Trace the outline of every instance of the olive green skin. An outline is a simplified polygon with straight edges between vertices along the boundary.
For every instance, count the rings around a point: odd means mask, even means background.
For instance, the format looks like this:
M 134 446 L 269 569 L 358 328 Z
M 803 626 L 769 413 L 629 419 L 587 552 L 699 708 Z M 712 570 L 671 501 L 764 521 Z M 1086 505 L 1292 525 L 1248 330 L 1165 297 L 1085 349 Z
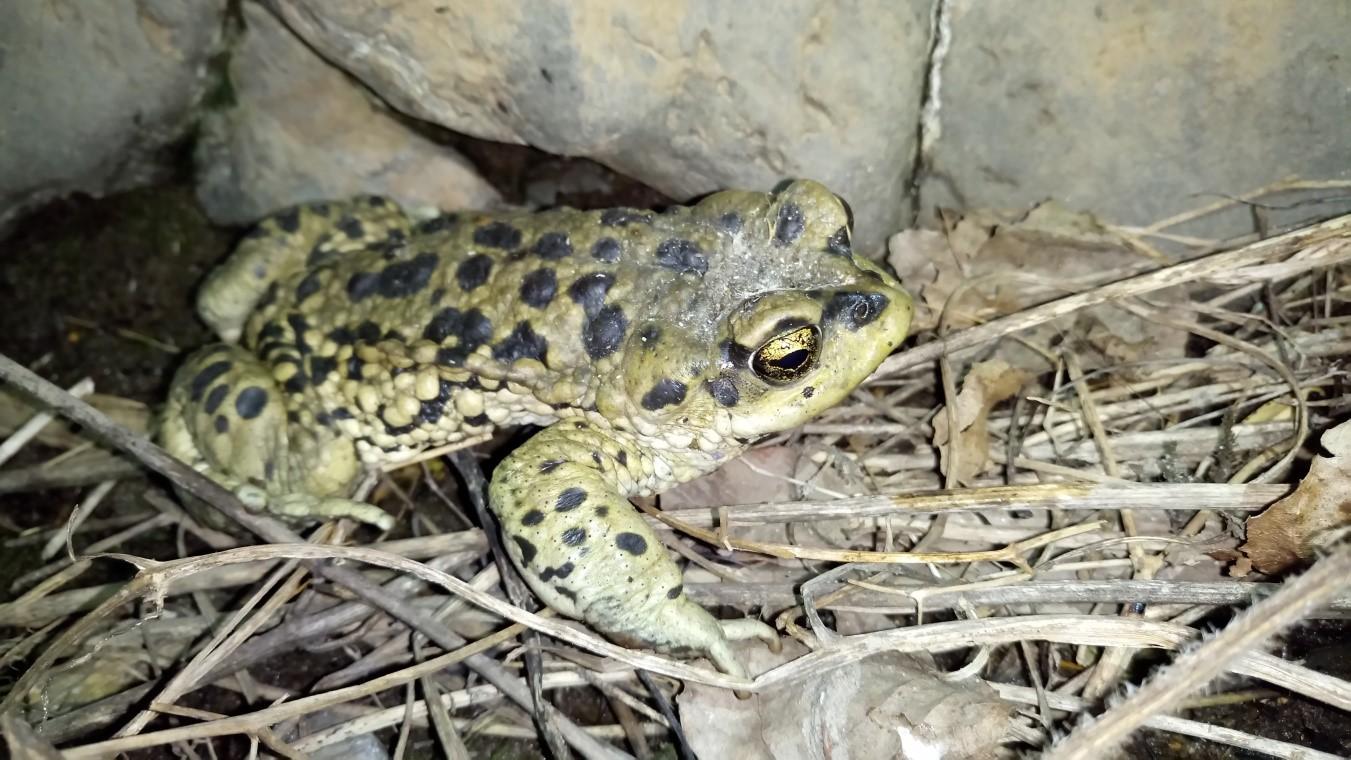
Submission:
M 204 284 L 198 310 L 224 341 L 195 353 L 175 377 L 158 437 L 169 451 L 237 492 L 252 508 L 297 519 L 344 516 L 387 527 L 393 518 L 375 506 L 345 498 L 362 474 L 511 424 L 545 427 L 503 460 L 491 477 L 490 498 L 512 559 L 536 593 L 551 607 L 615 639 L 664 651 L 707 655 L 725 672 L 742 674 L 728 640 L 775 635 L 757 620 L 718 621 L 683 594 L 681 574 L 627 497 L 653 494 L 718 468 L 760 437 L 797 426 L 843 399 L 906 337 L 912 302 L 893 278 L 851 252 L 849 211 L 840 199 L 818 183 L 796 180 L 775 193 L 728 191 L 661 213 L 627 209 L 443 215 L 417 221 L 387 200 L 373 197 L 294 208 L 266 220 Z

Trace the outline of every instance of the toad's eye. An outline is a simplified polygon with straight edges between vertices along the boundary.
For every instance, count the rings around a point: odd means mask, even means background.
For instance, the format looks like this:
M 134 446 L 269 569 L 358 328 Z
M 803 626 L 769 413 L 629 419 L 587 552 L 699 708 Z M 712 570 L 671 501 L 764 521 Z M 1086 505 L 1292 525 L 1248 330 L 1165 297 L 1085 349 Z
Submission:
M 754 354 L 751 361 L 751 368 L 756 375 L 770 384 L 781 385 L 789 383 L 805 375 L 813 369 L 818 359 L 820 343 L 820 330 L 815 324 L 794 329 L 766 341 Z

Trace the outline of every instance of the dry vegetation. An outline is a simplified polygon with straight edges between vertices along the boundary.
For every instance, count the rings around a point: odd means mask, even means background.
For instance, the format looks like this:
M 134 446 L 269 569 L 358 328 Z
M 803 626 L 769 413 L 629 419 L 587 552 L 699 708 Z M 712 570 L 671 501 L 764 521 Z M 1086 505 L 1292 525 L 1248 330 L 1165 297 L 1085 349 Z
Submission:
M 0 706 L 13 747 L 56 742 L 71 759 L 173 744 L 194 755 L 209 737 L 244 736 L 257 750 L 292 758 L 380 728 L 397 731 L 397 753 L 408 752 L 414 726 L 426 726 L 445 755 L 467 758 L 463 736 L 533 737 L 589 758 L 650 757 L 659 741 L 692 753 L 677 724 L 706 759 L 850 737 L 861 757 L 888 757 L 926 743 L 943 745 L 950 758 L 1030 745 L 1058 759 L 1100 757 L 1142 725 L 1282 757 L 1335 756 L 1177 716 L 1179 707 L 1271 697 L 1271 686 L 1351 711 L 1351 684 L 1267 652 L 1274 636 L 1307 618 L 1343 616 L 1351 606 L 1351 552 L 1337 538 L 1351 490 L 1351 442 L 1344 358 L 1351 346 L 1351 216 L 1280 234 L 1263 230 L 1239 241 L 1206 241 L 1177 231 L 1241 201 L 1222 201 L 1146 228 L 1117 228 L 1047 205 L 1017 217 L 975 214 L 891 240 L 891 260 L 920 302 L 918 344 L 890 359 L 849 401 L 803 429 L 770 441 L 716 475 L 641 506 L 687 565 L 687 591 L 701 603 L 762 615 L 784 634 L 784 652 L 742 647 L 757 677 L 739 681 L 705 665 L 620 648 L 569 622 L 510 604 L 483 532 L 445 528 L 473 509 L 427 461 L 372 482 L 374 499 L 404 516 L 413 538 L 356 542 L 340 524 L 304 535 L 240 509 L 231 497 L 144 442 L 145 411 L 78 386 L 66 394 L 0 356 L 0 377 L 107 444 L 104 450 L 44 414 L 9 409 L 0 465 L 31 440 L 64 451 L 46 463 L 0 472 L 0 493 L 76 484 L 90 487 L 68 525 L 8 542 L 44 542 L 49 563 L 15 580 L 0 620 L 10 630 L 0 661 L 23 672 Z M 197 525 L 161 490 L 146 491 L 143 512 L 100 518 L 97 507 L 116 482 L 143 467 L 159 472 L 231 515 L 270 543 L 252 547 Z M 342 651 L 343 663 L 299 693 L 270 682 L 260 662 L 296 651 Z M 112 554 L 146 531 L 177 527 L 177 560 Z M 533 703 L 531 693 L 593 694 L 602 724 Z M 227 716 L 194 707 L 193 692 L 207 685 L 239 694 L 240 711 Z M 91 566 L 128 562 L 138 570 L 129 582 L 87 583 Z M 1243 203 L 1294 190 L 1345 190 L 1299 182 L 1256 192 Z M 847 706 L 823 716 L 809 711 L 813 699 Z M 439 501 L 446 521 L 411 505 Z M 1223 674 L 1233 674 L 1216 695 L 1203 693 Z M 472 485 L 477 465 L 459 456 Z

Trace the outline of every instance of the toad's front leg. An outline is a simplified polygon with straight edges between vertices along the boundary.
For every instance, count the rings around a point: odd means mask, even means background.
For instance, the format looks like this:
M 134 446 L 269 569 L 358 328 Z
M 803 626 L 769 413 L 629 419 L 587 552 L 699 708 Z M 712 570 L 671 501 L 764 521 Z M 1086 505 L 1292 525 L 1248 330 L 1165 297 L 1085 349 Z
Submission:
M 754 620 L 719 621 L 684 594 L 681 573 L 641 516 L 625 498 L 623 484 L 628 463 L 638 458 L 602 431 L 578 428 L 566 420 L 542 431 L 507 457 L 494 471 L 490 489 L 491 506 L 502 524 L 509 556 L 541 599 L 559 613 L 582 620 L 596 630 L 621 643 L 649 647 L 663 652 L 706 655 L 726 674 L 745 676 L 728 641 L 758 637 L 775 646 L 779 642 L 773 628 Z

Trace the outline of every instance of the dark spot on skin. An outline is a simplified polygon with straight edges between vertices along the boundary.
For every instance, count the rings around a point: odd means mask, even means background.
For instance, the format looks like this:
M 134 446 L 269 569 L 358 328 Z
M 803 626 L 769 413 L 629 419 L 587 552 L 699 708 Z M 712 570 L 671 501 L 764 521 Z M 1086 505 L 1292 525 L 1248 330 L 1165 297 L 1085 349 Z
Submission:
M 383 297 L 393 299 L 410 297 L 426 287 L 439 264 L 439 258 L 435 253 L 424 252 L 409 260 L 389 264 L 379 275 L 378 292 Z
M 517 546 L 521 554 L 522 564 L 527 565 L 531 563 L 536 554 L 536 547 L 527 540 L 519 536 L 511 536 Z
M 621 257 L 622 250 L 618 241 L 611 237 L 604 237 L 594 243 L 591 252 L 592 257 L 603 262 L 612 264 L 618 262 Z
M 264 469 L 264 478 L 268 481 L 273 480 L 276 469 L 276 463 L 271 458 L 265 462 Z
M 385 431 L 388 435 L 396 437 L 404 435 L 415 429 L 416 425 L 410 422 L 410 423 L 402 425 L 392 425 L 386 422 L 385 425 Z
M 452 228 L 458 222 L 458 216 L 455 214 L 443 214 L 421 222 L 417 228 L 418 232 L 424 234 L 438 233 Z
M 511 362 L 527 358 L 535 359 L 543 362 L 547 353 L 547 339 L 536 333 L 527 321 L 522 321 L 517 323 L 512 332 L 500 343 L 493 348 L 493 355 L 495 359 L 505 362 Z
M 621 466 L 626 466 L 628 462 L 628 456 L 626 451 L 621 449 L 616 455 L 616 459 Z
M 352 330 L 345 326 L 340 326 L 330 331 L 327 336 L 330 340 L 339 345 L 349 345 L 355 342 L 356 337 Z
M 456 384 L 444 378 L 438 379 L 438 395 L 436 400 L 441 401 L 448 401 L 456 385 Z
M 583 343 L 588 355 L 593 359 L 599 359 L 614 353 L 622 344 L 628 322 L 621 307 L 615 303 L 602 308 L 598 314 L 585 325 L 583 333 Z
M 302 314 L 295 313 L 287 314 L 286 321 L 292 329 L 296 346 L 302 353 L 307 353 L 312 349 L 305 341 L 303 336 L 309 329 L 308 322 Z
M 419 410 L 413 421 L 419 424 L 434 424 L 438 422 L 444 411 L 445 401 L 438 399 L 433 399 L 420 402 Z
M 552 74 L 549 72 L 547 68 L 542 68 L 542 66 L 539 70 L 541 76 L 547 83 L 552 84 L 553 80 Z
M 800 207 L 793 203 L 784 203 L 779 210 L 774 239 L 777 245 L 786 246 L 796 242 L 801 236 L 805 228 L 805 217 Z
M 812 386 L 807 386 L 802 389 L 801 395 L 805 398 L 808 399 L 812 398 L 815 392 L 815 388 Z
M 264 358 L 271 361 L 276 361 L 279 359 L 273 355 L 279 352 L 284 353 L 293 358 L 295 356 L 289 353 L 294 346 L 290 343 L 283 341 L 278 340 L 262 343 L 259 347 L 257 353 Z
M 644 554 L 647 550 L 647 542 L 642 536 L 631 532 L 621 532 L 616 537 L 615 542 L 617 547 L 624 551 L 636 556 Z
M 483 254 L 477 254 L 466 259 L 458 266 L 455 275 L 456 280 L 462 290 L 471 291 L 485 283 L 490 275 L 494 260 L 490 256 Z
M 478 308 L 474 308 L 465 313 L 463 325 L 460 334 L 461 346 L 471 351 L 491 340 L 493 331 L 491 322 Z
M 652 224 L 653 218 L 651 213 L 628 208 L 611 208 L 601 213 L 600 222 L 602 226 L 613 227 L 622 226 L 632 223 Z
M 225 385 L 221 385 L 214 388 L 207 394 L 204 409 L 209 414 L 214 414 L 229 393 L 229 386 Z
M 851 256 L 850 236 L 847 227 L 841 227 L 833 233 L 827 241 L 827 251 L 832 254 L 848 257 Z
M 576 508 L 582 504 L 587 498 L 587 493 L 584 489 L 577 487 L 570 487 L 560 492 L 555 505 L 555 510 L 559 512 L 566 512 Z
M 379 341 L 383 330 L 373 321 L 367 320 L 357 326 L 356 333 L 357 337 L 362 341 L 368 343 L 375 343 Z
M 535 308 L 543 308 L 550 304 L 557 293 L 557 279 L 554 270 L 549 268 L 542 268 L 531 272 L 524 277 L 520 289 L 520 295 L 523 302 Z
M 489 419 L 485 413 L 479 414 L 464 418 L 463 423 L 471 427 L 480 427 L 485 426 L 489 423 Z
M 879 293 L 836 292 L 823 308 L 823 322 L 837 322 L 848 330 L 854 331 L 876 320 L 889 304 L 889 298 Z
M 521 523 L 526 526 L 534 526 L 540 524 L 544 519 L 544 514 L 538 510 L 531 510 L 521 517 Z
M 292 394 L 296 394 L 305 390 L 309 384 L 308 378 L 304 371 L 298 368 L 296 372 L 283 383 L 283 388 L 288 392 Z
M 663 378 L 656 383 L 644 396 L 641 401 L 641 406 L 650 411 L 655 411 L 665 407 L 678 404 L 684 401 L 688 387 L 684 383 L 668 378 Z
M 397 258 L 403 250 L 407 240 L 406 234 L 403 230 L 397 229 L 389 231 L 385 238 L 372 246 L 374 249 L 382 251 L 382 257 L 388 260 Z
M 476 229 L 473 234 L 473 242 L 477 245 L 485 247 L 506 250 L 516 249 L 522 244 L 522 231 L 507 223 L 498 221 L 487 224 Z
M 330 426 L 332 419 L 331 415 L 321 410 L 315 417 L 317 423 L 324 426 Z
M 540 463 L 538 467 L 538 471 L 543 474 L 549 473 L 566 462 L 566 460 L 560 459 L 551 459 Z
M 575 569 L 575 565 L 571 562 L 566 562 L 557 568 L 546 568 L 539 576 L 541 580 L 546 582 L 554 578 L 563 579 L 567 578 Z
M 331 414 L 333 419 L 340 420 L 353 419 L 353 416 L 350 410 L 345 407 L 336 407 Z
M 279 287 L 277 282 L 273 282 L 268 287 L 256 305 L 256 309 L 262 309 L 270 306 L 276 301 Z
M 744 368 L 749 366 L 752 350 L 731 340 L 726 340 L 720 346 L 722 362 L 724 366 L 732 368 Z
M 305 264 L 309 267 L 316 267 L 327 263 L 334 258 L 335 253 L 330 244 L 333 235 L 329 234 L 321 237 L 315 244 L 307 256 Z
M 352 216 L 345 216 L 336 223 L 335 227 L 346 235 L 349 239 L 356 240 L 364 237 L 365 233 L 364 227 L 360 220 Z
M 532 247 L 531 252 L 543 259 L 550 260 L 557 260 L 570 256 L 573 252 L 573 247 L 566 233 L 554 232 L 542 234 Z
M 575 602 L 577 597 L 575 592 L 562 586 L 556 585 L 553 588 L 556 593 L 569 599 L 570 600 Z
M 288 411 L 286 415 L 287 417 L 287 421 L 292 424 L 298 424 L 300 420 L 298 412 L 294 411 Z
M 190 384 L 190 396 L 193 401 L 199 401 L 207 389 L 213 382 L 231 369 L 232 365 L 230 361 L 221 361 L 210 364 L 195 375 Z
M 276 215 L 275 219 L 279 228 L 288 233 L 294 233 L 298 231 L 300 221 L 298 208 L 291 208 Z
M 576 303 L 581 306 L 588 318 L 594 318 L 600 311 L 604 304 L 605 296 L 614 283 L 614 276 L 605 272 L 596 272 L 578 278 L 568 289 L 569 297 Z
M 578 546 L 585 542 L 586 538 L 586 532 L 584 528 L 578 527 L 574 527 L 566 530 L 561 534 L 561 539 L 566 545 L 573 546 Z
M 681 273 L 693 273 L 701 276 L 707 272 L 708 262 L 698 245 L 692 241 L 681 239 L 669 239 L 659 244 L 656 251 L 656 258 L 659 265 Z
M 364 362 L 354 355 L 349 357 L 346 363 L 346 375 L 348 379 L 355 380 L 359 380 L 363 379 L 363 374 L 362 370 Z
M 235 400 L 235 409 L 240 418 L 247 420 L 256 418 L 262 411 L 266 405 L 268 400 L 267 392 L 260 386 L 249 386 L 240 391 Z
M 322 280 L 319 272 L 315 271 L 310 273 L 304 278 L 298 284 L 295 290 L 295 299 L 298 304 L 317 292 L 322 287 Z
M 310 356 L 309 361 L 310 376 L 315 384 L 322 384 L 330 373 L 336 370 L 337 364 L 336 360 L 331 357 Z
M 596 467 L 599 468 L 602 466 L 602 455 L 596 451 L 590 452 L 591 458 Z
M 261 329 L 258 338 L 262 340 L 274 339 L 282 337 L 284 331 L 280 325 L 274 322 L 271 322 Z
M 223 415 L 217 415 L 214 419 L 214 428 L 217 433 L 223 434 L 229 431 L 229 420 Z
M 453 307 L 448 307 L 437 312 L 423 330 L 422 338 L 439 344 L 451 335 L 458 335 L 463 326 L 463 314 L 460 310 Z
M 736 212 L 729 212 L 724 214 L 716 220 L 715 225 L 721 231 L 731 234 L 735 234 L 741 231 L 743 224 L 742 218 Z
M 660 338 L 661 332 L 660 328 L 655 324 L 648 324 L 639 332 L 638 337 L 644 348 L 650 350 L 656 348 L 658 342 Z
M 603 519 L 607 517 L 609 513 L 609 508 L 606 506 L 600 506 L 595 509 L 594 513 L 597 517 Z
M 431 306 L 438 306 L 443 299 L 446 293 L 445 288 L 437 288 L 430 294 L 429 302 Z
M 720 376 L 706 381 L 706 387 L 712 397 L 723 407 L 732 407 L 739 403 L 740 398 L 739 391 L 731 378 L 724 376 Z
M 683 591 L 683 584 L 672 587 L 667 593 L 666 597 L 673 600 L 679 598 Z
M 347 284 L 347 291 L 349 299 L 355 302 L 361 301 L 377 292 L 379 286 L 380 274 L 371 272 L 357 272 L 350 277 Z

